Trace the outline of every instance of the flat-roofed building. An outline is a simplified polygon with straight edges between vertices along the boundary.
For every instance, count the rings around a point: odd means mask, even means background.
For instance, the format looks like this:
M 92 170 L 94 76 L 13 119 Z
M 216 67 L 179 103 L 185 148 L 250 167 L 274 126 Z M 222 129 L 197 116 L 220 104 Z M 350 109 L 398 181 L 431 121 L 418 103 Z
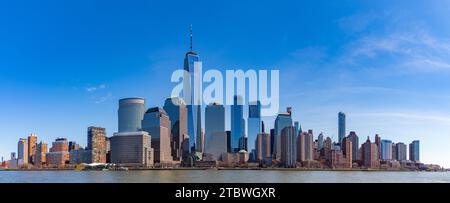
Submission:
M 133 132 L 116 133 L 110 138 L 111 156 L 111 162 L 117 164 L 128 167 L 144 167 L 144 168 L 153 166 L 153 149 L 151 146 L 151 137 L 147 132 L 143 131 Z

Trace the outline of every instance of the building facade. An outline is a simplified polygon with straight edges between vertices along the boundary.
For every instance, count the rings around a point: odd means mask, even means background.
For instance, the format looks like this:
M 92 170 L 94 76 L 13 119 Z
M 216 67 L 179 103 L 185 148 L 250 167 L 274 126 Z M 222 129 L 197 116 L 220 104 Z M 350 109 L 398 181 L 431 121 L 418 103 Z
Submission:
M 281 131 L 286 127 L 293 126 L 293 123 L 291 115 L 292 114 L 292 110 L 289 106 L 286 111 L 288 112 L 280 113 L 278 114 L 275 121 L 274 136 L 273 151 L 273 155 L 274 159 L 279 160 L 281 159 Z
M 413 142 L 409 144 L 409 160 L 411 161 L 418 162 L 420 161 L 419 154 L 419 140 L 414 140 Z
M 90 156 L 87 160 L 89 161 L 83 163 L 106 163 L 106 153 L 107 155 L 106 142 L 107 138 L 106 137 L 106 132 L 105 128 L 90 126 L 92 127 L 88 127 L 87 136 L 87 146 L 86 150 L 87 150 L 91 151 Z
M 321 133 L 318 135 L 317 144 L 317 150 L 319 150 L 319 151 L 323 148 L 324 142 L 324 137 L 323 133 Z
M 363 163 L 366 168 L 378 168 L 380 163 L 379 162 L 379 158 L 378 151 L 379 153 L 378 146 L 375 144 L 377 143 L 371 143 L 369 137 L 368 137 L 365 143 L 362 145 Z
M 397 160 L 400 161 L 406 161 L 407 159 L 407 148 L 406 144 L 405 144 L 401 142 L 400 142 L 396 144 L 396 152 Z
M 111 156 L 111 162 L 117 164 L 124 166 L 129 167 L 145 168 L 153 166 L 154 161 L 153 158 L 153 149 L 151 146 L 151 138 L 148 133 L 144 131 L 134 132 L 116 133 L 110 138 Z
M 28 140 L 23 138 L 20 138 L 18 142 L 18 150 L 17 157 L 18 161 L 22 160 L 21 162 L 25 164 L 28 163 L 28 155 L 29 157 L 28 148 Z
M 221 156 L 225 153 L 227 153 L 227 134 L 225 131 L 221 132 L 219 131 L 215 131 L 209 135 L 208 141 L 205 147 L 205 154 L 210 157 L 210 159 L 206 161 L 216 161 L 223 160 Z
M 168 115 L 170 120 L 171 134 L 171 144 L 172 156 L 174 160 L 178 161 L 182 161 L 183 157 L 188 156 L 189 152 L 189 138 L 187 126 L 187 120 L 188 118 L 186 105 L 183 99 L 176 97 L 171 98 L 167 98 L 164 105 L 163 109 L 165 110 Z
M 398 156 L 397 151 L 397 144 L 396 143 L 392 143 L 392 159 L 390 160 L 398 160 L 397 154 Z
M 356 133 L 355 131 L 351 131 L 347 137 L 352 143 L 352 160 L 359 160 L 360 155 L 359 154 L 359 138 Z
M 248 139 L 248 145 L 247 147 L 249 152 L 256 151 L 256 147 L 255 145 L 258 134 L 262 133 L 261 120 L 261 105 L 260 101 L 255 101 L 257 102 L 250 102 L 249 104 L 248 121 L 248 131 L 247 135 Z M 256 154 L 251 153 L 253 157 L 251 157 L 253 160 L 256 159 Z
M 341 150 L 343 154 L 345 161 L 344 167 L 347 168 L 352 168 L 353 156 L 353 144 L 350 138 L 346 137 L 343 139 L 342 146 L 342 150 Z
M 152 147 L 154 151 L 154 159 L 155 163 L 166 164 L 171 164 L 173 161 L 171 150 L 171 137 L 170 120 L 167 114 L 164 109 L 158 107 L 154 107 L 147 110 L 142 121 L 142 127 L 144 131 L 148 132 L 151 137 L 151 141 Z
M 271 159 L 271 152 L 270 147 L 271 149 L 270 140 L 270 134 L 266 133 L 259 133 L 255 142 L 256 150 L 256 160 L 257 162 L 261 162 L 265 160 Z
M 312 130 L 308 130 L 308 134 L 307 132 L 305 136 L 304 149 L 305 159 L 306 161 L 310 161 L 314 160 L 314 141 L 313 132 Z
M 37 138 L 36 134 L 33 133 L 28 136 L 28 162 L 32 164 L 34 164 L 34 159 L 36 152 Z
M 342 141 L 346 134 L 346 117 L 345 113 L 341 112 L 339 112 L 338 115 L 338 143 L 342 143 Z
M 387 140 L 383 139 L 382 141 L 381 139 L 381 160 L 385 161 L 389 161 L 392 160 L 392 142 L 391 140 Z
M 244 148 L 242 147 L 244 146 L 240 146 L 240 143 L 241 137 L 245 137 L 245 121 L 243 115 L 243 100 L 241 96 L 235 95 L 234 97 L 233 104 L 231 107 L 231 148 L 236 152 Z
M 38 145 L 37 143 L 36 152 L 35 165 L 39 167 L 46 165 L 46 154 L 48 151 L 48 145 L 45 143 L 41 141 Z
M 188 74 L 185 81 L 183 79 L 183 97 L 187 105 L 187 114 L 188 118 L 187 120 L 189 140 L 189 147 L 192 152 L 199 151 L 199 149 L 196 149 L 196 145 L 203 145 L 197 142 L 201 142 L 201 128 L 202 124 L 201 107 L 201 98 L 202 87 L 201 83 L 197 83 L 194 81 L 202 81 L 202 63 L 198 54 L 192 50 L 192 33 L 191 31 L 191 46 L 189 51 L 185 54 L 184 63 L 184 69 Z
M 223 105 L 216 103 L 211 103 L 206 107 L 205 112 L 205 154 L 211 154 L 215 160 L 219 160 L 221 155 L 227 151 L 227 135 L 225 129 L 225 108 Z
M 118 121 L 118 128 L 119 132 L 136 132 L 141 130 L 141 122 L 143 118 L 145 111 L 145 99 L 141 98 L 127 98 L 119 100 Z
M 70 160 L 69 153 L 69 144 L 66 138 L 57 138 L 52 144 L 52 146 L 49 151 L 46 155 L 46 159 L 47 163 L 50 167 L 63 167 L 67 164 L 68 164 Z
M 284 128 L 281 132 L 281 163 L 282 163 L 284 167 L 291 168 L 296 167 L 297 159 L 297 143 L 296 145 L 297 137 L 295 133 L 296 131 L 294 127 L 295 126 L 289 126 Z

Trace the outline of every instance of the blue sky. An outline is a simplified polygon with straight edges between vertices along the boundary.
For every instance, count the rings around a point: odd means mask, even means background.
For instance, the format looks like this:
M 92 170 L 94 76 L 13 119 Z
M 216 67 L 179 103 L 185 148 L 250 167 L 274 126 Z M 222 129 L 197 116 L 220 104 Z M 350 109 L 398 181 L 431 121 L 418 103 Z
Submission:
M 347 130 L 356 130 L 361 142 L 377 133 L 391 141 L 408 143 L 415 139 L 421 139 L 421 160 L 428 163 L 435 163 L 450 167 L 450 66 L 450 20 L 450 1 L 348 1 L 225 1 L 221 2 L 203 1 L 178 2 L 156 1 L 7 1 L 0 4 L 0 155 L 6 157 L 16 149 L 18 139 L 37 132 L 38 139 L 50 143 L 57 137 L 66 137 L 85 146 L 87 126 L 93 125 L 106 127 L 109 136 L 117 130 L 118 98 L 139 96 L 147 98 L 147 106 L 161 106 L 175 84 L 170 83 L 171 71 L 182 67 L 184 54 L 189 48 L 189 24 L 194 26 L 194 49 L 200 54 L 204 69 L 280 69 L 281 111 L 288 105 L 293 107 L 295 121 L 299 120 L 304 129 L 314 129 L 316 137 L 319 132 L 337 139 L 337 112 L 344 111 L 347 115 Z M 273 125 L 272 118 L 265 118 L 269 126 Z

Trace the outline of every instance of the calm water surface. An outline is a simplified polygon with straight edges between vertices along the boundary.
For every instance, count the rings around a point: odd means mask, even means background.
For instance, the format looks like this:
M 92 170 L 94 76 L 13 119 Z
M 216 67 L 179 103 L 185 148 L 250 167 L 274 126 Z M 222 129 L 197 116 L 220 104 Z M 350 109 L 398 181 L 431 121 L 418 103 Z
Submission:
M 381 183 L 385 182 L 392 183 L 450 183 L 450 172 L 377 172 L 355 171 L 266 171 L 244 170 L 149 170 L 145 171 L 0 171 L 0 183 L 207 183 L 211 182 L 216 183 L 317 183 L 337 182 L 352 183 Z

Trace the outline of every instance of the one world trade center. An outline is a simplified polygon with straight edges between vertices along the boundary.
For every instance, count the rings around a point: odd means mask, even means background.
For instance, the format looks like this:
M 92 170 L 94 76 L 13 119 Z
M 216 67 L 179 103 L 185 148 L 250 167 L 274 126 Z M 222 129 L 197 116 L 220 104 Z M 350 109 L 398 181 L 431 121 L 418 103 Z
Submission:
M 183 96 L 187 102 L 188 120 L 189 147 L 191 152 L 203 152 L 203 145 L 201 123 L 201 109 L 202 101 L 201 97 L 202 87 L 201 83 L 202 79 L 202 64 L 198 55 L 198 54 L 193 51 L 192 46 L 192 28 L 191 26 L 190 35 L 190 50 L 186 53 L 184 61 L 184 69 L 188 74 L 184 81 L 183 92 Z

